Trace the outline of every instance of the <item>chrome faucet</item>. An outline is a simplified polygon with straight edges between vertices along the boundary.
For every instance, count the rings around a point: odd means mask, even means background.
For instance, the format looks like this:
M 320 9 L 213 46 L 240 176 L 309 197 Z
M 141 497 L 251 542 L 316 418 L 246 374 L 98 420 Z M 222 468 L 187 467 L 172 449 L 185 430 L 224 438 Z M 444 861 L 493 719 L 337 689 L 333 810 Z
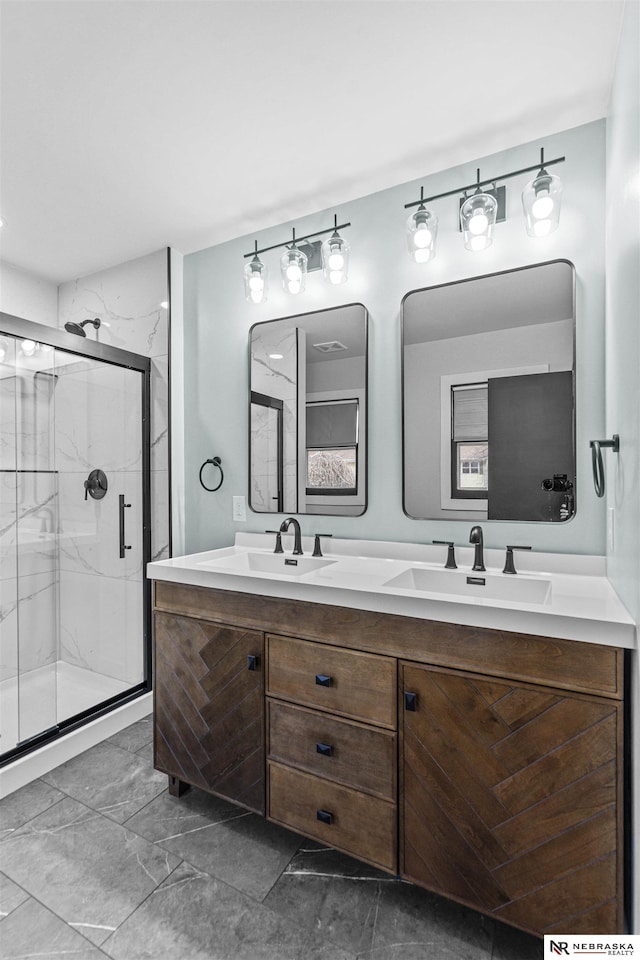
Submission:
M 294 542 L 293 555 L 302 555 L 303 553 L 301 541 L 301 531 L 299 522 L 294 517 L 289 517 L 283 521 L 280 527 L 280 533 L 286 533 L 292 524 L 294 528 Z
M 474 562 L 472 569 L 474 571 L 484 571 L 486 570 L 483 557 L 483 535 L 482 528 L 478 525 L 471 527 L 469 542 L 475 545 Z

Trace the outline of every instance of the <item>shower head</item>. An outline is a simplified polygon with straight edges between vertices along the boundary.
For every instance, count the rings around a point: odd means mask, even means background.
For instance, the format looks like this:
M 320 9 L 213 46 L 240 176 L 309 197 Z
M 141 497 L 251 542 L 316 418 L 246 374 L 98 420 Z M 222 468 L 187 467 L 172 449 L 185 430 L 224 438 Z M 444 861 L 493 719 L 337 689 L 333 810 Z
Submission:
M 86 337 L 86 334 L 82 326 L 76 323 L 72 322 L 66 322 L 65 325 L 65 329 L 67 332 L 75 334 L 82 337 Z
M 65 323 L 65 330 L 70 333 L 72 333 L 82 337 L 87 337 L 84 328 L 86 324 L 92 324 L 97 331 L 101 324 L 99 317 L 94 319 L 88 319 L 79 324 L 72 322 Z

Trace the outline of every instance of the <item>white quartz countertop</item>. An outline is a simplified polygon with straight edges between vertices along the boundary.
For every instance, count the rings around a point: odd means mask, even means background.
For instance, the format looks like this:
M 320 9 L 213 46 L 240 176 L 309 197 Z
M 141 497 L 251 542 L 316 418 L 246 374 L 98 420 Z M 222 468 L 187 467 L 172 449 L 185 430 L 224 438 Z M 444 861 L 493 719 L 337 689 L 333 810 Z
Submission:
M 274 535 L 238 533 L 234 546 L 147 564 L 147 576 L 152 579 L 253 594 L 307 601 L 418 618 L 632 648 L 636 645 L 636 626 L 606 577 L 604 557 L 515 552 L 516 576 L 503 574 L 504 550 L 485 549 L 486 572 L 472 572 L 473 548 L 456 547 L 457 570 L 444 570 L 447 547 L 376 541 L 321 539 L 323 560 L 312 558 L 313 538 L 303 537 L 303 557 L 292 556 L 293 536 L 283 535 L 284 554 L 274 554 Z

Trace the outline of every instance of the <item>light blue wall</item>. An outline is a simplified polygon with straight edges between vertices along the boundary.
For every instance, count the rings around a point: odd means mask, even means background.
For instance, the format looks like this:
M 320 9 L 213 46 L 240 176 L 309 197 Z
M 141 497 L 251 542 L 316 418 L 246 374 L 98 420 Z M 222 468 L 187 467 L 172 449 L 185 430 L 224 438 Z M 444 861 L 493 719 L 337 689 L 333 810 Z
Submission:
M 333 223 L 333 209 L 184 257 L 185 318 L 186 550 L 192 552 L 230 544 L 237 530 L 262 531 L 277 521 L 248 511 L 246 524 L 232 522 L 232 496 L 247 494 L 247 448 L 248 330 L 256 322 L 356 301 L 362 302 L 370 312 L 370 384 L 369 506 L 362 518 L 302 518 L 303 531 L 331 532 L 342 537 L 424 542 L 436 537 L 467 541 L 469 524 L 455 521 L 415 521 L 402 512 L 400 331 L 400 303 L 406 292 L 417 288 L 557 258 L 567 258 L 575 263 L 577 278 L 577 361 L 578 517 L 566 524 L 485 523 L 485 542 L 495 548 L 514 541 L 545 551 L 605 554 L 605 506 L 593 493 L 588 439 L 604 435 L 604 193 L 605 123 L 599 121 L 350 202 L 335 211 L 341 220 L 353 223 L 345 233 L 353 247 L 349 284 L 332 289 L 317 272 L 309 276 L 306 293 L 296 299 L 279 288 L 278 251 L 263 255 L 271 270 L 270 297 L 259 307 L 244 301 L 242 277 L 243 257 L 256 238 L 260 247 L 288 239 L 293 225 L 299 237 Z M 568 159 L 557 168 L 565 187 L 560 228 L 544 241 L 527 237 L 519 194 L 531 174 L 507 182 L 507 222 L 496 226 L 494 245 L 481 253 L 466 252 L 457 228 L 456 196 L 430 204 L 441 220 L 437 258 L 424 266 L 411 262 L 406 249 L 404 204 L 417 198 L 422 183 L 428 196 L 475 181 L 478 165 L 484 178 L 535 164 L 542 145 L 548 158 L 563 155 Z M 215 455 L 222 457 L 226 480 L 219 493 L 206 493 L 197 482 L 200 463 Z M 335 162 L 328 147 L 327 162 Z
M 609 480 L 607 507 L 615 511 L 614 542 L 608 549 L 608 574 L 619 594 L 636 620 L 640 620 L 640 208 L 640 7 L 637 2 L 626 3 L 607 127 L 606 150 L 607 181 L 606 254 L 606 407 L 607 436 L 619 433 L 621 445 L 619 456 L 607 453 L 607 473 Z

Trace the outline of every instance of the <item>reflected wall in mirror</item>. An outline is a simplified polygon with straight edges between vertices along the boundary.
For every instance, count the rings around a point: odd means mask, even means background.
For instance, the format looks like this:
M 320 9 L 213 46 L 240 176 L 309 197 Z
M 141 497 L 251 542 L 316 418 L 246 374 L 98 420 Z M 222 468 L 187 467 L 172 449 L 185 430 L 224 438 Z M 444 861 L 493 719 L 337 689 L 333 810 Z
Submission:
M 572 263 L 558 260 L 414 291 L 404 296 L 402 314 L 403 421 L 403 504 L 406 515 L 418 519 L 503 520 L 550 522 L 568 521 L 575 513 L 575 277 Z
M 357 516 L 366 510 L 367 476 L 367 310 L 361 303 L 256 324 L 250 329 L 249 502 L 253 511 L 265 513 L 310 514 Z

